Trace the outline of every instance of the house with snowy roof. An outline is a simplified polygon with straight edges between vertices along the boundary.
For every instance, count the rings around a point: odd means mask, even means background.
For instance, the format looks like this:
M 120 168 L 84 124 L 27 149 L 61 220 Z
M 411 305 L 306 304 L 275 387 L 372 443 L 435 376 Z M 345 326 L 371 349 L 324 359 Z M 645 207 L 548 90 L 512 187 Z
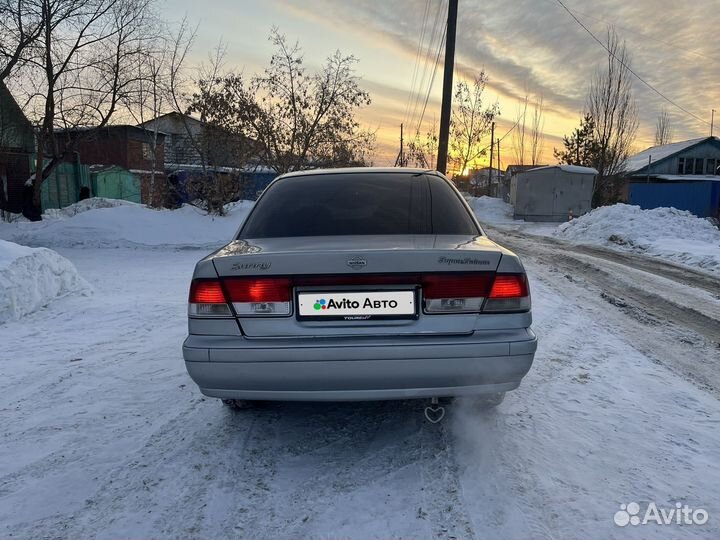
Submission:
M 625 164 L 626 174 L 628 181 L 628 203 L 647 209 L 662 207 L 671 207 L 689 211 L 700 217 L 720 217 L 720 138 L 710 136 L 651 147 L 628 158 Z

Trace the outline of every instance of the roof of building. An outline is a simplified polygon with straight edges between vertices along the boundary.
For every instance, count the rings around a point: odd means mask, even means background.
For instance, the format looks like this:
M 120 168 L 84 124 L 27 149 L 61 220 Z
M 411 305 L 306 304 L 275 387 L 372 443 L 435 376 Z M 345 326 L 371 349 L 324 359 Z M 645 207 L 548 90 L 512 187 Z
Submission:
M 698 144 L 711 140 L 720 142 L 719 137 L 711 137 L 707 136 L 663 145 L 659 145 L 648 148 L 628 158 L 625 163 L 625 168 L 628 173 L 632 173 L 640 170 L 646 167 L 650 159 L 653 164 L 673 156 Z
M 599 174 L 595 168 L 573 165 L 560 164 L 556 165 L 543 166 L 534 168 L 524 171 L 524 172 L 528 173 L 532 173 L 545 170 L 554 169 L 559 169 L 565 172 L 577 174 L 582 174 L 595 175 Z
M 183 120 L 183 121 L 187 120 L 197 124 L 204 124 L 208 123 L 201 120 L 190 115 L 180 113 L 175 111 L 172 111 L 167 113 L 162 114 L 154 118 L 138 124 L 138 126 L 142 127 L 168 117 L 171 117 Z
M 58 132 L 72 133 L 91 132 L 97 130 L 117 131 L 118 130 L 127 130 L 144 134 L 155 133 L 155 130 L 129 124 L 109 124 L 101 127 L 93 126 L 81 126 L 69 128 L 62 128 L 55 130 Z M 158 135 L 164 137 L 168 134 L 161 131 L 157 131 Z
M 0 80 L 0 146 L 6 146 L 22 148 L 24 151 L 31 152 L 34 150 L 35 142 L 34 130 L 32 124 L 26 116 L 10 91 L 4 83 Z
M 506 173 L 510 173 L 521 172 L 540 167 L 545 165 L 529 165 L 515 164 L 513 165 L 509 165 L 506 170 Z
M 650 177 L 656 179 L 668 181 L 688 181 L 692 182 L 701 181 L 707 181 L 720 182 L 720 175 L 683 175 L 661 174 L 651 174 Z M 642 177 L 638 176 L 637 179 L 641 179 Z

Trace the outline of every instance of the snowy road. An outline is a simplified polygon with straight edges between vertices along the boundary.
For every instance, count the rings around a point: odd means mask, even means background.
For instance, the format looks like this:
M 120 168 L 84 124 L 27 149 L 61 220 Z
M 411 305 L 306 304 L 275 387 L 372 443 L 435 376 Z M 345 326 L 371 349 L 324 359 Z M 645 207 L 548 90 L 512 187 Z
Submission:
M 461 402 L 454 405 L 442 426 L 431 426 L 422 420 L 422 402 L 394 402 L 363 404 L 275 404 L 236 414 L 201 396 L 184 371 L 179 347 L 185 333 L 186 291 L 193 264 L 202 254 L 195 250 L 59 249 L 94 287 L 94 296 L 69 296 L 21 320 L 0 326 L 2 376 L 0 383 L 0 535 L 9 538 L 539 538 L 708 538 L 720 536 L 720 390 L 719 370 L 720 286 L 717 279 L 628 255 L 606 253 L 495 230 L 492 234 L 524 256 L 532 284 L 536 333 L 541 337 L 535 365 L 521 386 L 496 411 L 480 415 Z M 709 512 L 707 525 L 616 526 L 612 520 L 621 503 L 635 502 L 672 508 L 677 501 Z

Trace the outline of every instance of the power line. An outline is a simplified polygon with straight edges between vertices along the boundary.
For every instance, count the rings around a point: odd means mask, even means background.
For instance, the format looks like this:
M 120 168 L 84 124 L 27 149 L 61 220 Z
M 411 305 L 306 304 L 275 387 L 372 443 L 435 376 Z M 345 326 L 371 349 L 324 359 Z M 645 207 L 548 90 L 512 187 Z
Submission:
M 440 40 L 434 66 L 428 88 L 425 98 L 422 110 L 417 126 L 415 134 L 418 135 L 420 131 L 432 89 L 437 68 L 439 64 L 439 60 L 443 47 L 447 30 L 447 24 L 446 24 Z
M 502 141 L 519 125 L 520 119 L 521 118 L 518 118 L 515 123 L 511 126 L 509 130 L 505 132 L 505 134 L 496 141 L 498 143 Z M 492 146 L 493 142 L 491 139 L 491 144 L 483 148 L 480 152 L 481 153 L 485 152 L 487 150 Z
M 410 90 L 407 101 L 404 117 L 404 122 L 408 122 L 408 117 L 410 110 L 410 104 L 416 91 L 416 82 L 419 64 L 420 64 L 420 55 L 426 31 L 431 0 L 427 0 L 423 16 L 421 31 L 418 42 Z
M 423 55 L 425 60 L 421 76 L 419 81 L 419 85 L 415 101 L 409 121 L 409 125 L 414 125 L 418 110 L 422 102 L 423 90 L 425 87 L 432 58 L 432 52 L 435 46 L 434 43 L 440 26 L 442 9 L 444 2 L 437 2 L 438 9 L 437 9 L 432 27 L 432 31 L 430 35 L 426 50 Z
M 576 16 L 561 0 L 556 0 L 569 15 L 600 45 L 617 61 L 641 82 L 669 103 L 699 121 L 707 125 L 710 125 L 710 123 L 681 106 L 658 90 L 639 75 L 624 62 L 615 55 L 609 47 L 596 37 L 594 33 L 584 24 Z
M 720 57 L 716 57 L 701 53 L 696 50 L 681 47 L 674 43 L 659 39 L 649 34 L 644 33 L 638 35 L 645 39 L 649 39 L 677 50 L 715 61 L 720 61 Z M 620 24 L 614 21 L 609 21 L 575 9 L 575 13 L 598 22 L 603 23 L 610 26 L 614 26 L 628 30 L 637 34 L 636 30 L 627 25 Z M 553 0 L 547 0 L 552 3 Z

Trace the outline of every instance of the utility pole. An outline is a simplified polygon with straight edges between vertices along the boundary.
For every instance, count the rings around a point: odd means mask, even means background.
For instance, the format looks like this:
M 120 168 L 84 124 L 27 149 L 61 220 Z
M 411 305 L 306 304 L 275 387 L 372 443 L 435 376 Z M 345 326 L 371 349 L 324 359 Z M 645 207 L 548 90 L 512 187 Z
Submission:
M 449 0 L 445 50 L 444 71 L 441 114 L 437 163 L 437 170 L 444 174 L 447 172 L 447 156 L 448 152 L 452 97 L 454 64 L 456 33 L 458 6 L 458 0 Z
M 404 167 L 405 166 L 404 159 L 404 148 L 403 127 L 403 123 L 401 123 L 400 130 L 400 149 L 397 159 L 396 157 L 395 167 L 399 166 Z
M 712 109 L 711 112 L 711 121 L 710 134 L 711 138 L 713 136 L 714 118 L 715 109 Z
M 497 145 L 497 167 L 499 171 L 501 171 L 500 152 L 500 139 L 498 138 L 496 143 Z
M 490 162 L 489 177 L 488 188 L 491 189 L 492 187 L 493 166 L 494 148 L 494 140 L 495 122 L 493 121 L 491 125 L 491 135 L 490 158 Z

